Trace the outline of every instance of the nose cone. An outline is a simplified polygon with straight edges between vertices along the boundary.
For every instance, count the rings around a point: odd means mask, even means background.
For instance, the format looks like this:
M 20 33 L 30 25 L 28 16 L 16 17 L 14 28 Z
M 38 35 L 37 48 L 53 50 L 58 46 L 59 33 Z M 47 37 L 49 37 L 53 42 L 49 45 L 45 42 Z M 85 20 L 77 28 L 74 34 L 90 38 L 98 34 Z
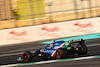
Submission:
M 17 63 L 23 62 L 22 61 L 22 57 L 18 57 L 17 59 Z

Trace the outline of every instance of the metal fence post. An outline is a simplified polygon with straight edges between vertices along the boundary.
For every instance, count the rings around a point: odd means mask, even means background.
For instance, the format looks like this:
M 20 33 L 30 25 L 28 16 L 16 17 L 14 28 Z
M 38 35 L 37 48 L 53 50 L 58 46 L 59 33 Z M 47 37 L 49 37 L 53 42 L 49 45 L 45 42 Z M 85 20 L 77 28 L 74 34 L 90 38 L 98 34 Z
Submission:
M 47 4 L 49 11 L 49 16 L 50 22 L 53 22 L 52 10 L 52 4 L 54 3 L 51 2 Z
M 78 19 L 78 11 L 77 4 L 75 0 L 73 0 L 74 8 L 75 14 L 75 18 Z
M 89 5 L 90 13 L 90 17 L 92 17 L 92 9 L 91 4 L 91 0 L 87 0 L 89 1 Z
M 35 23 L 34 11 L 33 1 L 31 0 L 29 0 L 30 7 L 31 17 L 32 21 L 32 25 L 36 24 Z
M 12 5 L 12 0 L 9 0 L 10 10 L 11 19 L 15 19 L 17 18 L 14 18 L 13 11 L 13 6 L 12 8 L 13 3 Z M 14 25 L 14 27 L 18 27 L 17 22 L 16 20 L 15 20 Z

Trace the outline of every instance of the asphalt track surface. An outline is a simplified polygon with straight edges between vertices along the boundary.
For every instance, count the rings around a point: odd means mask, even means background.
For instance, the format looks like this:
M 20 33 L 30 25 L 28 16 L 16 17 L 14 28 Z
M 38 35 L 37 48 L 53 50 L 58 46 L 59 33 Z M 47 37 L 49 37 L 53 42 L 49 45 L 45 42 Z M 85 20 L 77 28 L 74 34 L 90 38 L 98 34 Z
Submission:
M 46 45 L 45 44 L 35 43 L 31 43 L 29 44 L 25 44 L 17 45 L 11 46 L 13 45 L 9 46 L 4 46 L 0 47 L 0 67 L 2 65 L 15 64 L 16 62 L 16 58 L 17 58 L 22 55 L 23 52 L 29 50 L 34 51 L 35 49 L 42 48 Z M 20 66 L 21 67 L 41 67 L 39 66 L 44 67 L 100 67 L 100 59 L 89 59 L 87 60 L 72 61 L 69 61 L 59 62 L 44 64 L 34 65 Z M 100 39 L 94 39 L 90 40 L 86 40 L 86 44 L 88 48 L 88 52 L 87 56 L 100 56 Z M 68 58 L 75 58 L 80 57 L 78 55 L 74 55 L 70 57 Z

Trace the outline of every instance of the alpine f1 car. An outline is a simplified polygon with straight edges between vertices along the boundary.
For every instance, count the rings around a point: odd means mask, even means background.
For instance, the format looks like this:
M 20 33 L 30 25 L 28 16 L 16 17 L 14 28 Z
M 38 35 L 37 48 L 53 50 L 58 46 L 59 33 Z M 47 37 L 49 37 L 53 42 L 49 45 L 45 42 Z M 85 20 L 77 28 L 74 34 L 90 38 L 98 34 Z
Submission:
M 49 45 L 46 45 L 44 49 L 38 49 L 34 52 L 26 51 L 24 52 L 22 57 L 17 58 L 17 61 L 20 62 L 29 62 L 38 60 L 43 59 L 47 59 L 45 60 L 52 59 L 56 59 L 65 58 L 69 55 L 74 55 L 72 54 L 78 53 L 80 55 L 86 55 L 88 50 L 87 49 L 86 44 L 85 46 L 85 41 L 82 39 L 78 40 L 74 40 L 68 41 L 55 41 Z

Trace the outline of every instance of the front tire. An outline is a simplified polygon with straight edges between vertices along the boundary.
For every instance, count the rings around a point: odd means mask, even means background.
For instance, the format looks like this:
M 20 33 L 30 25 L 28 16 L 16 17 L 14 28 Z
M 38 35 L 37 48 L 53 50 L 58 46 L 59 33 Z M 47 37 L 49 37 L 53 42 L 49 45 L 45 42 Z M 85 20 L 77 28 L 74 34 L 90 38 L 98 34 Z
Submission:
M 23 56 L 23 60 L 24 62 L 28 62 L 32 61 L 32 53 L 28 51 L 27 51 L 25 52 L 24 52 Z

